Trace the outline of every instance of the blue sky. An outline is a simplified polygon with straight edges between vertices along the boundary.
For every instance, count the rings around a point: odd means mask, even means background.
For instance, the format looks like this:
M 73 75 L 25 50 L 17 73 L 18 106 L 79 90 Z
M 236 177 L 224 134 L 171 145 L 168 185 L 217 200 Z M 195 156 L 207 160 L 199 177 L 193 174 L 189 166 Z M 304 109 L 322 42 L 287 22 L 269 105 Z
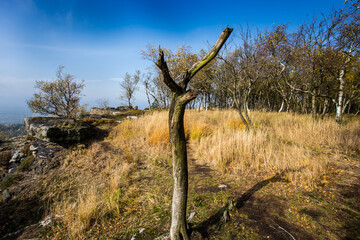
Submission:
M 151 62 L 142 59 L 140 52 L 149 44 L 162 46 L 176 51 L 177 47 L 184 44 L 192 46 L 195 53 L 202 48 L 207 49 L 208 45 L 214 43 L 224 27 L 228 25 L 235 28 L 247 22 L 260 29 L 270 29 L 273 24 L 288 23 L 291 30 L 314 15 L 326 14 L 333 8 L 343 7 L 343 0 L 311 0 L 294 1 L 284 0 L 234 1 L 230 0 L 216 1 L 180 1 L 134 0 L 130 1 L 80 0 L 0 0 L 0 115 L 21 114 L 32 115 L 26 106 L 26 100 L 30 98 L 35 91 L 33 87 L 35 80 L 54 80 L 56 68 L 60 65 L 66 66 L 65 71 L 74 75 L 79 80 L 85 80 L 82 102 L 94 107 L 98 98 L 107 98 L 112 106 L 122 105 L 119 99 L 120 90 L 119 83 L 126 72 L 133 73 L 138 69 L 145 71 L 152 66 Z M 147 106 L 143 92 L 137 92 L 135 104 L 143 108 Z

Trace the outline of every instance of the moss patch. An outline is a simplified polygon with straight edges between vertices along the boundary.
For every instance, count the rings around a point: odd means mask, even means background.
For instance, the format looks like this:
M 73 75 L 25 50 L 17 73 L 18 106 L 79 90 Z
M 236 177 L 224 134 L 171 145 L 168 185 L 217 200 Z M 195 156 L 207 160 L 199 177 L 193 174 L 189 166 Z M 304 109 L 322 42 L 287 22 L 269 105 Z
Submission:
M 16 174 L 13 175 L 7 178 L 2 181 L 0 186 L 1 190 L 4 190 L 12 185 L 20 179 L 20 176 Z
M 21 172 L 23 171 L 27 171 L 31 169 L 31 166 L 35 160 L 35 157 L 33 156 L 29 156 L 19 165 L 17 170 Z

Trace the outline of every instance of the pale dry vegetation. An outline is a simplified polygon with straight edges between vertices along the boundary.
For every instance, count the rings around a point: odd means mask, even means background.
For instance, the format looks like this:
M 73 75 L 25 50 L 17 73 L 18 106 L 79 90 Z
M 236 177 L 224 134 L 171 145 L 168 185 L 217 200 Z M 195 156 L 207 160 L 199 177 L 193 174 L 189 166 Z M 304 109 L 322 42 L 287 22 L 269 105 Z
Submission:
M 107 216 L 120 213 L 121 201 L 120 203 L 121 188 L 128 186 L 130 172 L 134 165 L 126 160 L 120 150 L 114 149 L 108 142 L 94 143 L 89 149 L 80 149 L 69 152 L 62 165 L 58 170 L 48 181 L 47 196 L 56 201 L 51 213 L 53 219 L 57 219 L 58 223 L 61 229 L 55 229 L 66 235 L 72 239 L 82 239 L 84 232 L 88 230 L 90 225 Z
M 114 128 L 107 139 L 102 142 L 93 144 L 90 148 L 70 151 L 55 177 L 49 183 L 48 195 L 57 202 L 51 214 L 61 223 L 55 232 L 73 239 L 80 239 L 92 232 L 95 225 L 111 217 L 130 225 L 141 222 L 142 226 L 157 224 L 165 229 L 168 228 L 169 216 L 163 216 L 164 212 L 169 212 L 171 195 L 171 159 L 167 119 L 168 111 L 154 111 L 135 120 L 126 120 Z M 359 120 L 350 120 L 346 125 L 340 126 L 332 119 L 314 120 L 309 116 L 305 115 L 278 113 L 252 112 L 256 131 L 247 132 L 235 111 L 225 110 L 203 111 L 187 110 L 185 116 L 185 129 L 189 145 L 189 159 L 195 159 L 200 163 L 207 165 L 223 174 L 251 178 L 264 179 L 280 173 L 293 185 L 307 190 L 324 180 L 323 176 L 330 173 L 342 156 L 360 150 L 359 130 Z M 143 179 L 156 179 L 156 185 L 150 184 Z
M 283 173 L 293 185 L 301 185 L 307 187 L 311 187 L 328 171 L 332 164 L 336 164 L 338 153 L 348 153 L 359 148 L 359 122 L 350 122 L 345 126 L 340 126 L 331 119 L 319 120 L 313 120 L 310 116 L 294 114 L 253 112 L 252 116 L 256 124 L 256 131 L 248 133 L 243 130 L 243 126 L 237 120 L 237 113 L 233 111 L 215 112 L 208 113 L 216 117 L 212 118 L 218 129 L 208 136 L 191 143 L 194 157 L 213 166 L 223 173 L 240 172 L 247 175 L 252 174 L 269 176 L 274 173 Z
M 185 129 L 189 144 L 190 157 L 195 158 L 203 163 L 208 164 L 223 173 L 240 173 L 269 176 L 274 173 L 283 173 L 295 185 L 300 185 L 311 187 L 338 159 L 342 152 L 348 154 L 352 151 L 359 149 L 360 145 L 359 136 L 359 124 L 357 120 L 349 122 L 344 126 L 340 126 L 332 118 L 314 120 L 308 115 L 256 112 L 251 113 L 255 123 L 256 130 L 249 133 L 245 132 L 245 128 L 235 111 L 221 110 L 202 112 L 191 110 L 185 113 Z M 113 133 L 112 143 L 118 146 L 125 146 L 129 147 L 128 151 L 144 154 L 154 160 L 165 159 L 170 160 L 169 154 L 170 150 L 167 121 L 167 112 L 155 112 L 136 121 L 127 121 L 118 126 Z

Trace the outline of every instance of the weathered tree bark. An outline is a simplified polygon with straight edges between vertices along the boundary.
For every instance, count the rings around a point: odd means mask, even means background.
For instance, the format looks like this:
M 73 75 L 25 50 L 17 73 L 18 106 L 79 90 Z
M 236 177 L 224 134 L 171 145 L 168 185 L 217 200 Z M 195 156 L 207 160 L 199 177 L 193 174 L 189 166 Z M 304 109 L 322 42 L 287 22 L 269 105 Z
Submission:
M 197 96 L 200 92 L 199 90 L 187 90 L 188 84 L 195 74 L 211 61 L 214 59 L 227 39 L 230 35 L 233 29 L 226 28 L 222 33 L 217 41 L 210 51 L 199 61 L 192 66 L 183 76 L 180 82 L 176 83 L 171 76 L 169 69 L 165 60 L 163 51 L 159 48 L 159 57 L 156 63 L 162 73 L 164 82 L 170 89 L 172 94 L 169 112 L 169 132 L 172 152 L 173 170 L 174 187 L 172 203 L 172 212 L 170 233 L 170 237 L 172 240 L 189 239 L 186 221 L 186 213 L 188 186 L 187 153 L 184 126 L 184 115 L 186 105 Z
M 171 146 L 172 152 L 173 170 L 174 186 L 172 208 L 172 223 L 170 231 L 171 239 L 189 239 L 187 234 L 186 215 L 188 184 L 187 155 L 184 127 L 184 116 L 186 104 L 197 96 L 198 92 L 191 92 L 189 91 L 184 93 L 174 93 L 171 100 L 171 104 L 169 114 L 169 126 Z

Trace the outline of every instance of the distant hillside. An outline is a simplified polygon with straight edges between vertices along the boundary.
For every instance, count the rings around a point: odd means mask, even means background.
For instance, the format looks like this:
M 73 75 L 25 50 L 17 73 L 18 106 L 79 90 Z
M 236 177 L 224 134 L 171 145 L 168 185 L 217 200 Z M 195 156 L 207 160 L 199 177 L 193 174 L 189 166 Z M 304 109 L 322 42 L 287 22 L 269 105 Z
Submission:
M 1 140 L 8 138 L 10 138 L 25 135 L 26 133 L 24 124 L 0 124 L 0 131 L 1 135 L 0 136 L 2 138 Z
M 26 117 L 28 117 L 28 115 L 24 113 L 6 113 L 2 112 L 1 114 L 0 112 L 0 124 L 23 124 L 23 119 Z

